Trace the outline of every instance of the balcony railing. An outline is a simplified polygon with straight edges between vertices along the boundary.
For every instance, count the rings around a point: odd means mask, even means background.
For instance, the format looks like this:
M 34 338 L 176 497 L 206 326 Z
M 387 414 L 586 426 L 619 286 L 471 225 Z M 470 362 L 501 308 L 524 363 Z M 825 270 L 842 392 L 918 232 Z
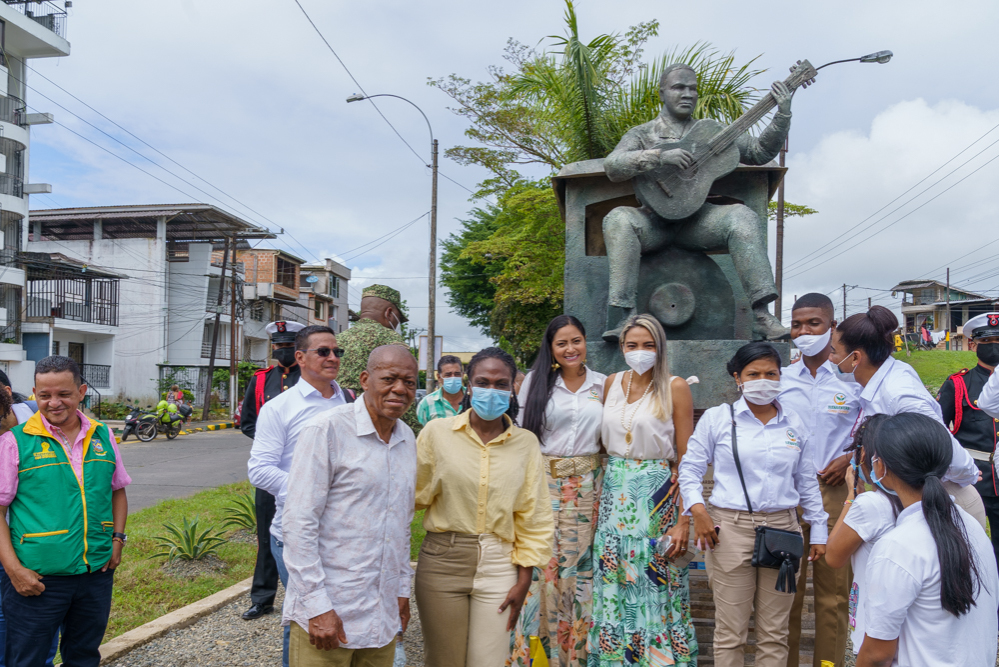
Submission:
M 19 177 L 4 173 L 0 173 L 0 194 L 17 197 L 23 197 L 23 179 Z
M 110 388 L 110 379 L 111 365 L 85 364 L 81 364 L 80 367 L 82 376 L 88 386 L 104 389 Z
M 59 36 L 65 38 L 66 32 L 66 20 L 67 12 L 52 2 L 48 1 L 39 2 L 35 0 L 3 0 L 8 6 L 23 14 L 37 23 L 50 30 Z
M 0 121 L 5 121 L 23 127 L 27 127 L 26 116 L 26 106 L 23 100 L 9 95 L 5 97 L 0 96 Z
M 230 358 L 230 346 L 220 341 L 216 346 L 216 359 L 229 360 Z M 202 345 L 201 356 L 206 359 L 210 358 L 212 345 L 210 340 L 204 341 L 203 339 Z

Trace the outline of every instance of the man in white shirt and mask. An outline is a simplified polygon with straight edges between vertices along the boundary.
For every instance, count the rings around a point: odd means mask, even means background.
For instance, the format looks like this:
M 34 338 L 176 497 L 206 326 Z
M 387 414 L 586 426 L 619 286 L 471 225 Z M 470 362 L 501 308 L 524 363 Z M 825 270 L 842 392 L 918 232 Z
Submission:
M 801 360 L 783 369 L 781 379 L 783 390 L 779 398 L 781 404 L 793 410 L 806 424 L 811 433 L 809 444 L 818 478 L 824 509 L 829 514 L 828 527 L 830 533 L 843 509 L 848 491 L 844 478 L 852 456 L 843 452 L 852 440 L 851 434 L 859 413 L 860 384 L 844 382 L 829 359 L 831 334 L 836 325 L 833 303 L 825 294 L 811 293 L 800 297 L 792 307 L 791 339 L 802 352 Z M 815 630 L 814 667 L 826 662 L 843 667 L 848 633 L 849 597 L 852 574 L 849 568 L 832 569 L 823 559 L 811 563 L 815 604 Z M 802 612 L 809 566 L 803 561 L 789 624 L 789 648 L 788 667 L 798 667 Z M 806 553 L 809 545 L 810 526 L 802 523 Z

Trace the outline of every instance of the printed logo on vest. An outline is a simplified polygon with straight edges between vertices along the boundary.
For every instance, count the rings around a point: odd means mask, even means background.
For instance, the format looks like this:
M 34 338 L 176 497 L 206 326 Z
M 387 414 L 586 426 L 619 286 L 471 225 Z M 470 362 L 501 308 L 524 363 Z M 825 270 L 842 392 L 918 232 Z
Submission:
M 832 403 L 827 406 L 827 413 L 834 414 L 841 414 L 846 415 L 850 412 L 850 408 L 847 404 L 847 396 L 843 393 L 836 393 L 832 399 Z
M 785 444 L 787 448 L 792 449 L 796 451 L 800 451 L 800 447 L 798 445 L 798 436 L 792 429 L 788 428 L 786 431 L 786 440 Z
M 57 454 L 53 451 L 51 451 L 51 447 L 50 443 L 46 441 L 42 441 L 41 445 L 42 451 L 34 453 L 35 460 L 56 458 Z
M 599 394 L 596 389 L 591 389 L 588 396 L 588 400 L 596 401 L 598 402 L 601 400 Z
M 105 451 L 101 443 L 97 442 L 93 444 L 93 449 L 95 453 L 99 456 L 105 456 Z

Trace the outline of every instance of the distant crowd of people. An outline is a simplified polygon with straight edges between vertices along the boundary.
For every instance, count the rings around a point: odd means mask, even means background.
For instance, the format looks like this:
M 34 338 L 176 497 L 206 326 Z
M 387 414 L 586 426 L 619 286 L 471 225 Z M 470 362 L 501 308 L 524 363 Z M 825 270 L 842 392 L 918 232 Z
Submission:
M 712 650 L 714 665 L 743 666 L 753 626 L 757 666 L 798 665 L 806 579 L 811 575 L 815 617 L 814 665 L 844 665 L 850 640 L 857 666 L 993 666 L 999 631 L 999 537 L 986 534 L 986 522 L 999 526 L 999 496 L 993 462 L 999 420 L 999 312 L 973 319 L 964 327 L 980 363 L 949 378 L 935 401 L 909 365 L 892 357 L 896 316 L 880 306 L 837 323 L 828 297 L 808 293 L 793 305 L 791 337 L 802 359 L 784 368 L 779 348 L 768 342 L 748 342 L 723 364 L 737 399 L 707 409 L 696 418 L 689 382 L 671 374 L 665 330 L 652 315 L 634 315 L 621 326 L 619 371 L 607 376 L 587 366 L 586 330 L 576 317 L 561 314 L 549 324 L 531 371 L 521 378 L 513 357 L 499 348 L 484 348 L 468 362 L 446 355 L 437 364 L 438 388 L 413 411 L 419 375 L 416 361 L 395 330 L 404 317 L 398 292 L 377 284 L 364 291 L 359 327 L 337 334 L 329 328 L 277 321 L 268 326 L 277 366 L 257 372 L 245 395 L 241 428 L 253 441 L 247 473 L 257 490 L 258 550 L 248 621 L 273 612 L 279 579 L 283 585 L 284 665 L 378 667 L 406 664 L 400 638 L 410 622 L 412 590 L 420 613 L 425 665 L 436 667 L 696 665 L 701 652 L 691 610 L 688 563 L 702 554 L 715 607 Z M 66 665 L 96 665 L 110 610 L 114 571 L 126 545 L 127 475 L 112 432 L 78 410 L 86 390 L 74 361 L 54 355 L 37 363 L 34 388 L 38 412 L 16 402 L 5 376 L 0 391 L 0 554 L 5 666 L 40 667 L 59 646 Z M 414 575 L 410 562 L 411 523 L 419 510 L 425 532 Z M 417 438 L 407 422 L 413 415 L 424 425 Z

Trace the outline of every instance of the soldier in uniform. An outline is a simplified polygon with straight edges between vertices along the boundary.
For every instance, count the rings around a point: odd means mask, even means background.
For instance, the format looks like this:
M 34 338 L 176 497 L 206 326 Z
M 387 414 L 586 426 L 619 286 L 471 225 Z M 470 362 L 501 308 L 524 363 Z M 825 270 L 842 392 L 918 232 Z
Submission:
M 346 331 L 337 335 L 338 343 L 344 350 L 338 382 L 342 386 L 350 389 L 357 393 L 361 393 L 360 374 L 366 367 L 369 355 L 376 347 L 392 344 L 406 344 L 398 330 L 399 326 L 408 319 L 402 310 L 401 294 L 396 290 L 387 286 L 375 284 L 363 289 L 358 321 Z
M 259 410 L 263 404 L 296 384 L 300 377 L 300 370 L 296 362 L 294 342 L 297 332 L 306 326 L 298 322 L 277 321 L 267 325 L 266 330 L 270 336 L 272 345 L 272 356 L 279 364 L 258 370 L 250 380 L 245 393 L 240 415 L 240 429 L 247 436 L 253 439 Z M 257 524 L 258 550 L 250 596 L 252 605 L 241 617 L 246 620 L 252 620 L 273 612 L 273 605 L 278 583 L 278 569 L 270 549 L 270 526 L 275 514 L 275 497 L 262 489 L 255 489 L 255 500 Z
M 970 340 L 969 347 L 976 352 L 978 363 L 975 367 L 963 370 L 949 377 L 941 387 L 938 398 L 942 410 L 944 423 L 948 425 L 955 437 L 974 459 L 983 476 L 976 486 L 984 504 L 991 531 L 991 538 L 996 557 L 999 563 L 999 488 L 997 484 L 993 459 L 999 434 L 999 419 L 994 419 L 978 406 L 978 399 L 999 361 L 999 313 L 988 313 L 971 318 L 963 327 L 964 336 Z

